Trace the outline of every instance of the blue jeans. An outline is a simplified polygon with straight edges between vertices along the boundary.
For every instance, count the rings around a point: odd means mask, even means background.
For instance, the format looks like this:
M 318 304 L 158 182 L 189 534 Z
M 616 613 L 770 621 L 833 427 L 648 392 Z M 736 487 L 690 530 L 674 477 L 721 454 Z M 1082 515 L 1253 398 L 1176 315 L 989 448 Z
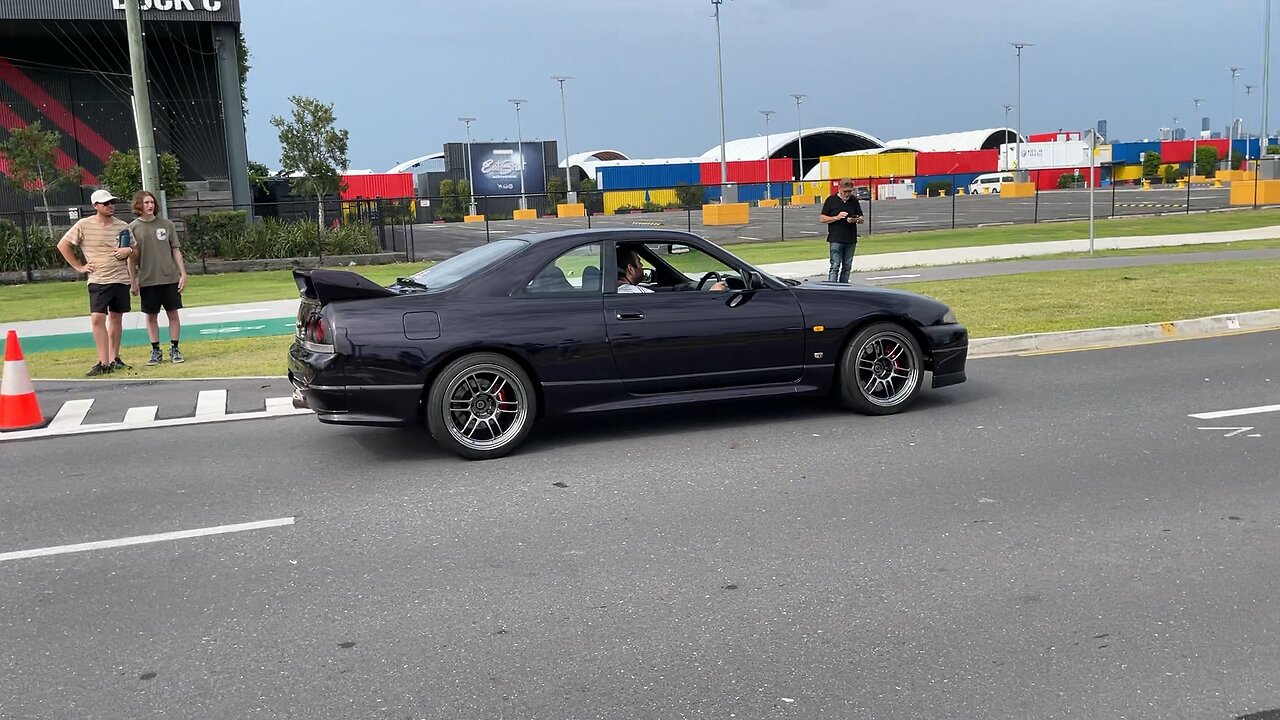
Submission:
M 828 281 L 835 282 L 848 283 L 855 250 L 857 243 L 830 243 L 830 260 Z

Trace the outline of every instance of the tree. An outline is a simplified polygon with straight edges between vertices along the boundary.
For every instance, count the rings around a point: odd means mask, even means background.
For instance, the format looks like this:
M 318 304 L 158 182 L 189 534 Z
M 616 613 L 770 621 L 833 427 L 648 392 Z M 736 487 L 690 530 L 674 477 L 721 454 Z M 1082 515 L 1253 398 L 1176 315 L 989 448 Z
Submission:
M 469 213 L 471 205 L 473 201 L 471 188 L 469 182 L 464 179 L 458 180 L 455 186 L 463 208 Z
M 318 225 L 323 233 L 324 227 L 323 198 L 342 191 L 340 172 L 348 167 L 348 131 L 336 129 L 332 102 L 327 105 L 313 98 L 302 96 L 291 96 L 290 101 L 293 105 L 292 119 L 273 116 L 270 122 L 278 129 L 281 148 L 281 169 L 286 174 L 299 174 L 290 181 L 294 194 L 317 198 Z
M 553 175 L 546 181 L 546 190 L 548 197 L 548 204 L 553 207 L 562 204 L 566 201 L 566 185 L 565 180 L 558 175 Z
M 10 131 L 10 137 L 0 145 L 0 154 L 7 162 L 10 183 L 19 191 L 29 194 L 39 194 L 45 211 L 47 230 L 53 235 L 51 214 L 48 201 L 48 192 L 64 185 L 76 184 L 83 173 L 80 167 L 58 169 L 56 159 L 61 136 L 57 131 L 44 131 L 39 120 L 25 127 L 15 128 Z
M 269 169 L 265 164 L 254 161 L 249 161 L 247 167 L 248 180 L 252 190 L 264 192 L 268 189 L 266 183 L 270 173 Z
M 1195 174 L 1204 177 L 1213 177 L 1219 156 L 1217 148 L 1213 146 L 1208 146 L 1202 145 L 1197 147 L 1195 155 Z
M 445 179 L 440 182 L 440 193 L 442 197 L 441 207 L 439 215 L 441 220 L 455 222 L 463 220 L 463 205 L 458 186 L 453 180 Z
M 250 54 L 243 32 L 238 32 L 237 37 L 237 57 L 239 69 L 240 89 L 240 94 L 242 102 L 242 114 L 247 118 L 248 112 L 246 86 L 247 84 L 247 75 L 252 66 L 249 63 Z
M 100 179 L 103 185 L 120 198 L 130 198 L 142 188 L 141 161 L 137 149 L 126 152 L 113 151 L 106 161 Z M 159 156 L 160 176 L 160 185 L 167 198 L 178 198 L 186 195 L 186 187 L 181 178 L 181 168 L 178 158 L 169 152 Z
M 1154 179 L 1159 176 L 1161 163 L 1161 157 L 1158 152 L 1148 151 L 1143 154 L 1142 169 L 1142 177 L 1145 179 Z
M 682 208 L 689 209 L 697 208 L 704 204 L 705 198 L 704 189 L 702 185 L 692 185 L 685 183 L 681 183 L 675 186 L 675 193 L 679 204 Z

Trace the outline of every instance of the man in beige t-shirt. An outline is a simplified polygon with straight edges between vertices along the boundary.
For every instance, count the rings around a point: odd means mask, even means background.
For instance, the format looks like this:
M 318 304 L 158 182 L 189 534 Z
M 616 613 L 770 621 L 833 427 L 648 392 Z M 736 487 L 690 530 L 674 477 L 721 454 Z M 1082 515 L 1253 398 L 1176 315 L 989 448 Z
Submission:
M 88 289 L 91 324 L 99 361 L 85 375 L 93 377 L 129 368 L 119 357 L 123 315 L 130 311 L 130 277 L 126 262 L 134 250 L 132 240 L 122 246 L 121 232 L 127 229 L 127 224 L 114 217 L 114 203 L 118 200 L 109 190 L 97 190 L 90 196 L 96 214 L 79 220 L 58 242 L 57 248 L 69 265 L 78 272 L 88 272 Z M 82 265 L 74 252 L 78 246 L 86 261 Z

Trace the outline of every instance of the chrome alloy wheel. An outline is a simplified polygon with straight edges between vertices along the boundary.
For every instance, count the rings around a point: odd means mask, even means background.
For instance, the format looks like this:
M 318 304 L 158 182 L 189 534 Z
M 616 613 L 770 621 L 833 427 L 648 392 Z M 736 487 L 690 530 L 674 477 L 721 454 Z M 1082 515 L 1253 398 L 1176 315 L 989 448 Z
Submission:
M 867 339 L 857 353 L 855 368 L 855 380 L 862 395 L 868 402 L 881 407 L 893 407 L 911 394 L 920 381 L 921 370 L 914 354 L 909 348 L 907 339 L 896 331 L 887 330 L 875 334 Z
M 445 415 L 448 433 L 458 442 L 469 449 L 481 451 L 499 448 L 512 440 L 525 425 L 529 409 L 527 390 L 506 368 L 492 364 L 481 364 L 470 368 L 452 380 L 444 393 Z

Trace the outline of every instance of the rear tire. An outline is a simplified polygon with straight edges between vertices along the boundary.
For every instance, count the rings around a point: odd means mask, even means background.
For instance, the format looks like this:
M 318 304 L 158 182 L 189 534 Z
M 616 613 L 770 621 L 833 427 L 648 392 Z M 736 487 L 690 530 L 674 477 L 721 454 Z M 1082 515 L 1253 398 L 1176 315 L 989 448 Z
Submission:
M 924 374 L 923 355 L 918 342 L 906 328 L 894 322 L 880 322 L 868 326 L 859 331 L 850 342 L 842 355 L 840 394 L 841 402 L 845 407 L 865 414 L 884 415 L 902 412 L 913 403 L 923 383 Z
M 496 353 L 473 353 L 450 363 L 433 382 L 427 396 L 425 414 L 430 434 L 441 446 L 462 457 L 474 460 L 492 459 L 506 455 L 520 445 L 530 431 L 537 412 L 537 395 L 533 383 L 520 365 L 507 357 Z

